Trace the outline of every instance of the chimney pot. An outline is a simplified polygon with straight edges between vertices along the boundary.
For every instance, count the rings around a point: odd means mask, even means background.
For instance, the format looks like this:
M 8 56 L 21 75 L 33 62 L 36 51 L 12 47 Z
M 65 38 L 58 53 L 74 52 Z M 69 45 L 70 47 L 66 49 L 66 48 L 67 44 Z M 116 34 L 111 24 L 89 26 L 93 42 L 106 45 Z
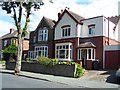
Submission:
M 10 32 L 11 33 L 14 31 L 11 27 Z

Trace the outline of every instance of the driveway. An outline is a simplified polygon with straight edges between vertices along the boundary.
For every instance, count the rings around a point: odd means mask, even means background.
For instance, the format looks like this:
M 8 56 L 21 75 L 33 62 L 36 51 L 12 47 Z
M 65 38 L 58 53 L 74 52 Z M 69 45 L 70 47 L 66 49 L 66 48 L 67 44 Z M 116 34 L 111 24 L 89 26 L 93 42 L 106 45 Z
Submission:
M 119 84 L 116 79 L 115 76 L 116 70 L 86 70 L 85 73 L 85 75 L 78 79 L 90 80 L 102 82 L 106 82 L 110 83 Z

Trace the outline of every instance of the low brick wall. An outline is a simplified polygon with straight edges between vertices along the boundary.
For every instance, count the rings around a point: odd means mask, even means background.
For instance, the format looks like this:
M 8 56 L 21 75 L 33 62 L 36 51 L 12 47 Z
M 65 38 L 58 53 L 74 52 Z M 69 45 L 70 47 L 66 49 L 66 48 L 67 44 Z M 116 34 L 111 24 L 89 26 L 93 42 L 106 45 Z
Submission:
M 48 66 L 41 65 L 37 63 L 30 63 L 24 62 L 26 63 L 22 63 L 22 69 L 21 67 L 22 71 L 36 72 L 37 73 L 49 74 L 61 76 L 75 77 L 76 69 L 76 65 L 70 65 L 72 66 L 61 64 L 62 65 Z M 15 62 L 7 62 L 6 65 L 6 69 L 14 70 L 15 66 Z

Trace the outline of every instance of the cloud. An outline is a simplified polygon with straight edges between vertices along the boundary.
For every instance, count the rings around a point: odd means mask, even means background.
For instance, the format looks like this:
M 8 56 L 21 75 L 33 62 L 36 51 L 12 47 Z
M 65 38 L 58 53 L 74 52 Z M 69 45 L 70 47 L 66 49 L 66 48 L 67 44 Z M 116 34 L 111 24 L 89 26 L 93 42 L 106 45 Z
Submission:
M 3 21 L 0 20 L 0 27 L 1 25 L 0 30 L 0 37 L 8 33 L 10 29 L 10 28 L 14 28 L 15 30 L 15 25 L 14 24 L 9 22 Z
M 72 11 L 82 16 L 87 18 L 103 15 L 107 17 L 118 15 L 118 1 L 120 0 L 52 0 L 55 2 L 53 3 L 49 3 L 49 0 L 44 0 L 45 3 L 42 7 L 41 5 L 41 9 L 37 11 L 35 11 L 32 9 L 33 12 L 31 16 L 30 17 L 31 21 L 29 25 L 29 30 L 31 31 L 35 30 L 43 16 L 45 16 L 52 19 L 57 20 L 57 13 L 61 11 L 61 9 L 65 9 L 65 7 L 69 7 L 70 9 L 70 11 Z M 0 27 L 0 32 L 4 33 L 4 30 L 10 30 L 8 29 L 12 27 L 12 24 L 7 22 L 2 22 L 5 20 L 0 19 L 2 24 L 3 25 L 6 27 Z M 11 16 L 7 15 L 5 11 L 3 11 L 0 9 L 0 12 L 2 11 L 2 13 L 0 13 L 0 18 L 1 18 L 1 15 L 7 18 Z M 23 15 L 22 19 L 25 20 L 25 18 Z M 7 25 L 9 26 L 6 26 Z

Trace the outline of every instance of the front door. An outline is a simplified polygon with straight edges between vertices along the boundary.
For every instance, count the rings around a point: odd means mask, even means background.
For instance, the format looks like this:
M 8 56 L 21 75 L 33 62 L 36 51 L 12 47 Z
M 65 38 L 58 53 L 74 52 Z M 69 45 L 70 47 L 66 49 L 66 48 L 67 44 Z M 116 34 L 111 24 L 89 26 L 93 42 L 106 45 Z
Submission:
M 87 53 L 87 49 L 82 49 L 81 52 L 82 63 L 82 67 L 84 67 L 85 69 L 86 65 Z

